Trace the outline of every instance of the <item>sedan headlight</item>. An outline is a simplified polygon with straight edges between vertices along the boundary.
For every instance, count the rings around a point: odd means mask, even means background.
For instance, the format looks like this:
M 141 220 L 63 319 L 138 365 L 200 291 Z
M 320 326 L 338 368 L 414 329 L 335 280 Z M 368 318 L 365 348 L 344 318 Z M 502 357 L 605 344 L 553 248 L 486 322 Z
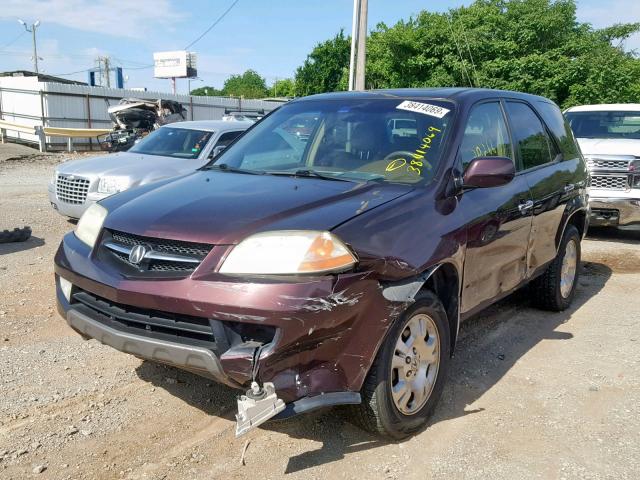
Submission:
M 120 192 L 129 188 L 129 182 L 127 178 L 119 177 L 110 177 L 108 176 L 100 178 L 98 186 L 98 193 L 110 194 L 114 194 Z
M 351 267 L 356 263 L 356 259 L 345 244 L 334 235 L 326 231 L 275 231 L 256 234 L 247 238 L 235 246 L 224 262 L 219 271 L 228 274 L 300 274 L 333 272 L 345 270 Z
M 98 204 L 92 204 L 83 214 L 78 222 L 75 232 L 75 235 L 84 243 L 93 248 L 98 237 L 103 224 L 108 212 L 107 209 Z

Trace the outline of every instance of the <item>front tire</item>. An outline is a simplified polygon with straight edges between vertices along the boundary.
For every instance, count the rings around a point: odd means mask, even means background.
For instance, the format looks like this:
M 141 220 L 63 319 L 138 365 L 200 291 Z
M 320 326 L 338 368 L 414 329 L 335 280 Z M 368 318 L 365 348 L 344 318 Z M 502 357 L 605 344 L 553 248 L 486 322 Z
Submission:
M 354 407 L 354 419 L 363 428 L 374 433 L 395 439 L 406 438 L 425 427 L 442 393 L 450 361 L 450 331 L 446 313 L 441 303 L 434 293 L 426 291 L 419 294 L 416 300 L 391 328 L 374 361 L 361 391 L 362 403 Z
M 534 304 L 540 308 L 552 311 L 562 311 L 568 308 L 572 303 L 578 281 L 581 253 L 580 234 L 574 225 L 568 225 L 565 230 L 556 257 L 541 276 L 535 279 L 531 284 Z

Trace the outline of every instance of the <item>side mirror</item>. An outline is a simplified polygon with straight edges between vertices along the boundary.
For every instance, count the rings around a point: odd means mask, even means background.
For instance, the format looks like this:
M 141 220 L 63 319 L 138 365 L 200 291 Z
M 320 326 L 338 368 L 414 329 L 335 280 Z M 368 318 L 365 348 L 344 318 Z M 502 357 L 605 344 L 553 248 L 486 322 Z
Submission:
M 210 159 L 212 159 L 218 156 L 226 147 L 227 146 L 220 145 L 215 147 L 214 147 L 210 155 L 209 156 Z
M 504 157 L 477 157 L 470 162 L 463 175 L 463 188 L 487 188 L 501 186 L 506 184 L 513 180 L 516 172 L 514 164 L 511 159 Z

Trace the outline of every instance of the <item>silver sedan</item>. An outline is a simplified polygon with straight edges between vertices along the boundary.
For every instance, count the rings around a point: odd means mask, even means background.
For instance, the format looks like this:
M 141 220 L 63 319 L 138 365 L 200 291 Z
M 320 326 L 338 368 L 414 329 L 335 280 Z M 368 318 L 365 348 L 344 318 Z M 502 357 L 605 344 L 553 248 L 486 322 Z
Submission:
M 90 205 L 106 197 L 133 187 L 163 179 L 189 173 L 204 165 L 252 124 L 252 122 L 236 121 L 190 121 L 169 124 L 153 132 L 141 140 L 128 151 L 66 162 L 57 166 L 48 187 L 49 199 L 53 208 L 63 215 L 72 218 L 79 218 Z

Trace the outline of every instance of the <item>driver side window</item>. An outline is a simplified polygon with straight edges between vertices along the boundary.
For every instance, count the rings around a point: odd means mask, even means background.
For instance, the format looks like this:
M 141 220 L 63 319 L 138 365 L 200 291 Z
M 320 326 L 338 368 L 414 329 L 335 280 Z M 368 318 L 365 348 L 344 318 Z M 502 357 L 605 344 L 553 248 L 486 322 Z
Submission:
M 489 102 L 474 106 L 469 115 L 458 155 L 461 159 L 463 171 L 475 157 L 505 157 L 513 159 L 512 147 L 503 113 L 499 102 Z

